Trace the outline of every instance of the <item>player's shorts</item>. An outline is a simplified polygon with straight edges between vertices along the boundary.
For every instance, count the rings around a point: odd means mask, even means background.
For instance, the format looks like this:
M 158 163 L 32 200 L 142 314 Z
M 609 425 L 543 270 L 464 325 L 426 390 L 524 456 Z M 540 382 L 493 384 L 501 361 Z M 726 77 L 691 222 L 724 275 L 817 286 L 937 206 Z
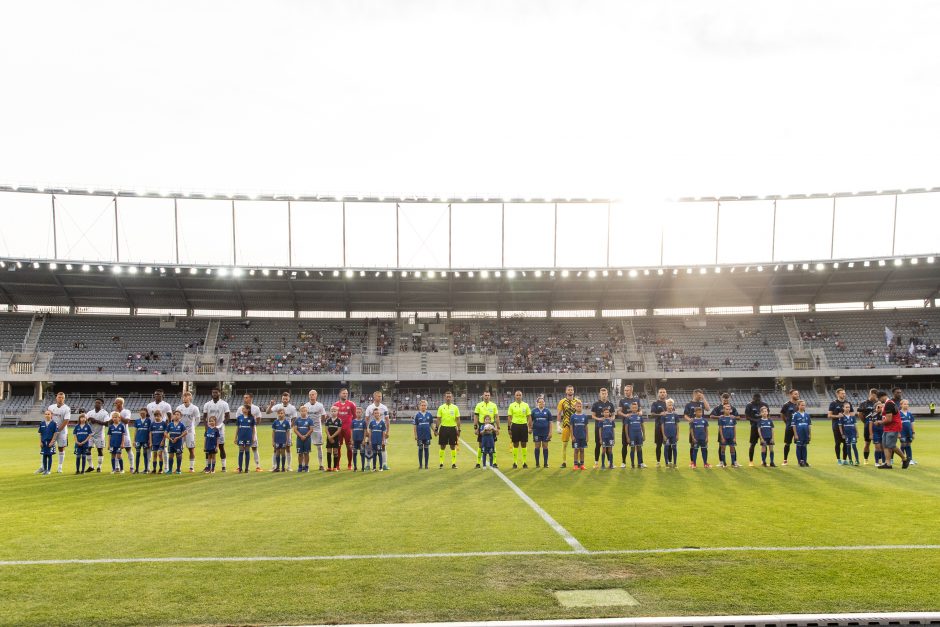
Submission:
M 224 423 L 221 425 L 217 425 L 219 433 L 218 442 L 219 445 L 225 445 L 225 425 Z
M 218 449 L 217 447 L 212 447 L 214 448 L 205 448 L 204 451 L 207 454 L 213 454 L 217 453 Z
M 884 432 L 882 428 L 878 427 L 879 428 L 873 428 L 872 432 L 871 441 L 878 445 L 882 445 Z
M 707 448 L 707 437 L 702 436 L 701 440 L 693 437 L 692 445 L 701 448 Z
M 458 439 L 456 426 L 440 426 L 438 432 L 438 442 L 440 446 L 449 446 L 456 447 Z
M 92 447 L 99 449 L 105 449 L 105 438 L 103 433 L 96 435 L 92 435 L 90 442 Z
M 431 440 L 430 438 L 419 438 L 416 442 L 418 446 L 426 447 L 430 446 Z
M 840 429 L 840 425 L 838 421 L 832 421 L 832 429 L 834 438 L 836 443 L 842 442 L 843 438 L 842 433 Z
M 868 424 L 864 424 L 863 431 L 863 437 L 865 442 L 868 443 L 872 441 L 872 438 L 870 433 Z
M 528 443 L 528 424 L 510 423 L 509 428 L 511 441 L 514 445 L 517 444 Z
M 68 436 L 67 427 L 57 434 L 56 439 L 56 445 L 60 448 L 64 448 L 68 446 Z
M 195 432 L 191 429 L 187 433 L 183 439 L 183 445 L 188 449 L 194 449 L 196 445 Z
M 774 443 L 773 433 L 769 433 L 769 437 L 764 438 L 766 444 L 761 444 L 764 445 L 773 445 Z
M 784 442 L 786 444 L 791 444 L 794 440 L 794 432 L 791 424 L 785 423 L 785 427 Z
M 322 428 L 314 428 L 310 437 L 309 442 L 313 445 L 322 446 L 323 442 L 323 435 Z
M 74 450 L 74 454 L 77 456 L 84 456 L 90 454 L 90 446 L 86 445 L 83 446 L 75 445 Z
M 614 438 L 610 438 L 608 439 L 603 439 L 602 442 L 602 446 L 605 447 L 613 447 L 615 444 L 615 440 Z
M 757 423 L 751 423 L 750 433 L 749 440 L 749 444 L 753 445 L 760 441 L 759 426 Z
M 171 454 L 182 453 L 183 445 L 182 439 L 175 442 L 170 442 L 167 447 L 167 451 Z
M 797 427 L 797 435 L 796 439 L 798 444 L 804 445 L 807 444 L 810 437 L 810 433 L 808 427 Z
M 165 443 L 161 442 L 157 445 L 152 442 L 154 441 L 150 441 L 149 448 L 156 451 L 158 450 L 162 450 L 164 448 L 164 444 Z
M 662 433 L 662 426 L 660 422 L 655 425 L 654 436 L 654 440 L 655 444 L 660 445 L 664 444 L 664 437 Z
M 629 441 L 631 445 L 642 445 L 645 440 L 645 433 L 642 431 L 634 431 L 629 433 Z
M 311 450 L 311 444 L 310 439 L 303 440 L 298 438 L 296 442 L 296 453 L 301 454 L 309 453 Z M 286 443 L 283 445 L 277 445 L 280 446 L 286 447 Z
M 883 448 L 888 449 L 892 449 L 897 447 L 899 432 L 893 431 L 884 431 L 882 439 L 882 444 Z
M 381 442 L 377 443 L 373 442 L 371 445 L 372 450 L 375 452 L 380 452 L 384 450 L 384 444 Z
M 133 445 L 135 449 L 150 449 L 149 442 L 139 442 L 135 440 L 134 445 Z M 125 448 L 127 448 L 126 445 Z
M 585 449 L 588 447 L 587 438 L 576 438 L 573 440 L 572 447 L 574 449 Z
M 901 443 L 906 444 L 911 443 L 914 438 L 914 434 L 913 431 L 907 429 L 903 429 L 900 433 L 899 439 Z
M 327 435 L 328 436 L 325 441 L 325 445 L 328 450 L 337 449 L 341 448 L 341 444 L 343 440 L 342 429 L 340 429 L 332 434 L 328 432 Z M 333 435 L 333 440 L 331 441 L 328 435 Z
M 123 448 L 131 448 L 132 444 L 131 440 L 130 435 L 129 433 L 125 433 L 123 437 Z
M 676 445 L 678 440 L 677 434 L 667 434 L 663 436 L 663 445 Z
M 115 454 L 120 454 L 122 451 L 124 447 L 120 446 L 116 447 L 114 447 L 113 446 L 109 448 L 110 453 Z
M 857 444 L 858 439 L 856 434 L 846 433 L 844 437 L 844 443 L 848 445 L 852 445 Z
M 561 435 L 561 439 L 563 443 L 567 443 L 571 441 L 572 434 L 570 425 L 562 427 Z
M 357 440 L 353 440 L 352 446 L 354 451 L 360 451 L 364 445 L 364 441 L 361 439 Z
M 550 442 L 550 432 L 544 432 L 542 433 L 533 433 L 533 442 L 537 443 L 544 442 Z
M 250 447 L 252 444 L 253 440 L 251 437 L 247 437 L 249 438 L 238 439 L 236 443 L 238 447 Z
M 724 446 L 729 446 L 736 447 L 736 438 L 728 439 L 726 438 L 724 442 L 723 443 Z

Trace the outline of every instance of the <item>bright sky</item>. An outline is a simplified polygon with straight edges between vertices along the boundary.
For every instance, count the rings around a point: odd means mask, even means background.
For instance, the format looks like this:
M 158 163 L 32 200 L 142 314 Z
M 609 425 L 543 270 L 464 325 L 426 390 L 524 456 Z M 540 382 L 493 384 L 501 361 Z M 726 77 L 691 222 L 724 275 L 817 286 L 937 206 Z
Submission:
M 693 195 L 756 195 L 930 187 L 940 184 L 940 2 L 697 1 L 478 1 L 384 0 L 364 1 L 164 2 L 5 1 L 0 9 L 0 68 L 7 88 L 0 102 L 0 177 L 3 183 L 153 190 L 498 197 L 608 197 L 644 200 Z M 613 263 L 684 263 L 731 259 L 744 227 L 727 231 L 731 240 L 715 245 L 713 211 L 653 217 L 643 208 L 649 250 L 610 249 Z M 114 259 L 114 226 L 100 221 L 103 209 L 62 200 L 59 251 Z M 834 243 L 831 220 L 808 205 L 794 213 L 792 234 L 779 225 L 773 258 L 826 258 L 842 246 L 854 249 L 856 240 Z M 413 250 L 439 236 L 440 216 L 413 215 L 420 225 L 396 262 L 444 266 L 444 259 L 413 260 Z M 118 228 L 122 259 L 142 246 L 135 220 L 167 211 L 165 204 L 140 213 L 128 202 Z M 203 232 L 225 218 L 225 209 L 201 205 L 181 218 L 180 231 Z M 208 252 L 195 235 L 180 242 L 183 258 L 230 261 L 233 245 L 221 242 Z M 283 209 L 239 212 L 239 228 L 284 228 Z M 7 232 L 0 254 L 25 254 L 52 243 L 36 226 L 30 243 Z M 819 220 L 807 249 L 792 250 L 802 214 Z M 739 210 L 739 220 L 766 234 L 765 205 Z M 392 265 L 387 251 L 374 257 L 358 249 L 347 255 L 347 265 Z M 702 236 L 704 247 L 671 246 L 690 223 Z M 379 233 L 388 216 L 362 214 L 362 237 Z M 571 230 L 589 223 L 590 209 L 559 216 Z M 572 258 L 584 265 L 603 264 L 607 246 Z M 532 234 L 524 212 L 507 215 L 507 238 L 514 224 Z M 615 208 L 611 226 L 631 227 L 634 216 Z M 248 239 L 235 243 L 237 262 L 251 258 Z M 459 232 L 472 234 L 483 213 L 470 214 Z M 312 220 L 309 228 L 338 225 L 334 214 Z M 846 209 L 837 220 L 836 233 L 853 228 Z M 766 237 L 753 257 L 771 259 Z M 140 258 L 161 258 L 151 247 Z M 887 207 L 867 208 L 884 217 Z

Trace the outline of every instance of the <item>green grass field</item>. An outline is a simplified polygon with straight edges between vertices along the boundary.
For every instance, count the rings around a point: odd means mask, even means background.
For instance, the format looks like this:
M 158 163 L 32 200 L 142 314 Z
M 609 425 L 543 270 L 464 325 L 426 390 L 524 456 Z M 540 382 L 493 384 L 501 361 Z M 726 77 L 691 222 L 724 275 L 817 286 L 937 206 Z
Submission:
M 829 430 L 819 427 L 809 453 L 813 468 L 747 468 L 745 444 L 742 469 L 661 469 L 594 471 L 561 470 L 561 441 L 552 442 L 551 469 L 512 470 L 506 441 L 498 442 L 498 462 L 506 475 L 589 551 L 578 554 L 494 472 L 473 469 L 474 457 L 462 446 L 457 469 L 438 470 L 434 451 L 430 471 L 418 470 L 409 427 L 393 427 L 389 473 L 233 474 L 238 451 L 229 450 L 229 474 L 166 476 L 74 475 L 74 456 L 68 452 L 64 475 L 33 476 L 40 460 L 32 429 L 0 429 L 0 566 L 0 624 L 263 624 L 555 618 L 646 615 L 940 610 L 935 573 L 940 572 L 940 548 L 768 551 L 759 547 L 822 547 L 879 545 L 940 545 L 940 423 L 921 421 L 914 449 L 919 466 L 891 472 L 835 465 Z M 553 590 L 623 587 L 639 601 L 639 606 L 564 609 L 553 599 Z M 21 565 L 8 562 L 23 560 L 196 557 L 380 556 L 366 559 L 98 563 Z M 683 547 L 755 547 L 749 550 L 666 553 L 597 553 L 608 550 L 665 549 Z M 542 555 L 404 556 L 408 554 L 549 551 Z M 261 436 L 263 466 L 271 465 L 268 431 Z M 679 461 L 687 460 L 687 446 L 680 442 Z M 653 457 L 652 442 L 645 448 L 648 464 Z

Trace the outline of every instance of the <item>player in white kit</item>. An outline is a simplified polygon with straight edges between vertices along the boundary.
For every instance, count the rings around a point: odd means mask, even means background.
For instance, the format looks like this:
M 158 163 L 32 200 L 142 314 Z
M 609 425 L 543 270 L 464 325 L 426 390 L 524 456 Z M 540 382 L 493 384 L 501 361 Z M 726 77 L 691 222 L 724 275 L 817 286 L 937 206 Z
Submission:
M 152 420 L 154 419 L 155 411 L 159 409 L 166 422 L 169 423 L 172 418 L 172 406 L 164 400 L 164 391 L 161 389 L 156 389 L 153 395 L 154 400 L 147 405 L 148 417 Z M 167 452 L 169 444 L 169 438 L 164 438 L 164 458 L 169 459 Z
M 218 450 L 222 465 L 221 471 L 226 473 L 225 431 L 225 420 L 230 418 L 230 409 L 229 405 L 225 400 L 221 400 L 221 392 L 219 388 L 213 388 L 211 392 L 212 399 L 204 404 L 203 409 L 203 419 L 207 424 L 209 418 L 212 417 L 216 419 L 216 427 L 219 431 Z
M 202 413 L 198 407 L 192 403 L 192 393 L 187 390 L 182 397 L 182 402 L 176 409 L 181 415 L 181 422 L 187 431 L 184 440 L 184 446 L 188 449 L 189 455 L 189 472 L 194 472 L 195 460 L 195 447 L 196 443 L 195 432 L 201 418 Z
M 369 420 L 373 415 L 374 410 L 378 409 L 386 425 L 386 441 L 384 447 L 386 462 L 388 458 L 387 440 L 390 429 L 390 418 L 389 411 L 386 405 L 382 402 L 383 398 L 383 393 L 377 390 L 373 394 L 373 401 L 365 410 L 364 415 Z M 383 466 L 383 470 L 389 470 L 387 463 Z
M 58 448 L 58 465 L 57 472 L 62 474 L 65 452 L 68 442 L 68 427 L 71 417 L 71 410 L 69 406 L 65 404 L 65 394 L 62 392 L 57 392 L 54 403 L 47 408 L 52 414 L 53 419 L 57 426 L 55 441 Z
M 255 419 L 256 424 L 253 430 L 253 437 L 251 449 L 253 454 L 254 461 L 256 466 L 255 471 L 260 472 L 263 470 L 260 464 L 260 458 L 258 449 L 257 425 L 260 421 L 261 417 L 261 411 L 259 406 L 253 404 L 253 396 L 249 393 L 243 394 L 243 406 L 250 406 L 252 415 Z
M 324 470 L 322 444 L 323 446 L 323 437 L 322 424 L 325 417 L 325 409 L 322 403 L 318 402 L 318 392 L 315 390 L 310 390 L 308 394 L 308 402 L 304 403 L 301 409 L 306 408 L 307 417 L 313 420 L 313 431 L 310 439 L 311 445 L 316 446 L 319 466 L 319 470 Z
M 274 399 L 271 400 L 265 413 L 273 413 L 276 417 L 280 410 L 284 410 L 285 418 L 290 424 L 291 428 L 293 427 L 293 421 L 298 417 L 298 412 L 296 408 L 290 401 L 290 392 L 284 391 L 281 396 L 281 402 L 276 404 Z M 293 438 L 288 437 L 286 449 L 287 472 L 292 471 L 291 452 L 291 439 Z M 274 459 L 272 456 L 272 465 L 274 465 Z
M 131 421 L 131 412 L 125 408 L 125 400 L 121 397 L 117 397 L 113 404 L 114 408 L 114 412 L 118 413 L 123 424 L 129 425 Z M 125 430 L 123 441 L 123 447 L 127 456 L 131 473 L 135 472 L 135 462 L 134 457 L 131 453 L 131 445 L 130 428 Z
M 91 440 L 91 444 L 97 451 L 97 464 L 94 469 L 100 473 L 103 462 L 103 453 L 105 446 L 105 433 L 104 428 L 110 421 L 110 413 L 103 409 L 103 399 L 97 397 L 94 401 L 94 410 L 86 412 L 87 420 L 92 429 Z M 92 468 L 91 454 L 89 452 L 88 468 Z

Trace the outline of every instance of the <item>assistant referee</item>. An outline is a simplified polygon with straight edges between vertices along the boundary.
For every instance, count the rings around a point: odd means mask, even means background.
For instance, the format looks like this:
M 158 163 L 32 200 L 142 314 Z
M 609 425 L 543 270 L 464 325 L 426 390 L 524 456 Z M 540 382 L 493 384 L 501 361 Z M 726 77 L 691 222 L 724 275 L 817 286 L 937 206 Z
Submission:
M 457 445 L 460 434 L 459 409 L 453 403 L 453 394 L 450 390 L 444 394 L 444 403 L 438 407 L 437 415 L 434 424 L 434 431 L 438 438 L 440 447 L 439 456 L 439 468 L 444 468 L 445 447 L 451 446 L 451 467 L 456 469 Z

